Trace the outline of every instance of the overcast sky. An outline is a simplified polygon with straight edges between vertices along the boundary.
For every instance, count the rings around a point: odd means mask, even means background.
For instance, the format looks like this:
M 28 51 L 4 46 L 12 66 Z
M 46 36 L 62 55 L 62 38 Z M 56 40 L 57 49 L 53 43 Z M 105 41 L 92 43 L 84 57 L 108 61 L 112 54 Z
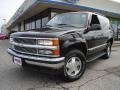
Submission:
M 120 0 L 110 0 L 118 3 L 120 3 Z
M 0 0 L 0 29 L 2 24 L 3 24 L 9 20 L 16 11 L 24 1 L 25 0 Z M 4 19 L 6 19 L 6 21 L 4 22 L 3 18 Z
M 25 0 L 0 0 L 0 29 L 2 24 L 3 24 L 9 20 L 20 6 L 24 1 Z M 120 0 L 112 0 L 110 1 L 115 1 L 120 3 Z M 4 22 L 3 18 L 4 19 L 6 19 L 6 21 Z

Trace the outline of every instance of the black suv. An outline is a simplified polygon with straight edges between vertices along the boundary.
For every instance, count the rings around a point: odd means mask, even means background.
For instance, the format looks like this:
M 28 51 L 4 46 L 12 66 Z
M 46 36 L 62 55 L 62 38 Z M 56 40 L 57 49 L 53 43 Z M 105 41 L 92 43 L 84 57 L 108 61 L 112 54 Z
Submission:
M 8 53 L 13 56 L 13 62 L 20 65 L 24 65 L 31 64 L 49 68 L 61 71 L 62 76 L 68 81 L 71 81 L 79 79 L 83 74 L 86 68 L 86 62 L 89 62 L 94 60 L 100 57 L 102 57 L 106 59 L 110 57 L 111 52 L 111 48 L 113 41 L 113 31 L 111 27 L 110 22 L 106 17 L 100 14 L 89 12 L 69 12 L 71 13 L 66 13 L 58 15 L 57 15 L 49 21 L 46 25 L 46 26 L 39 30 L 34 30 L 22 32 L 18 32 L 11 35 L 10 38 L 10 43 L 11 43 L 13 47 L 8 49 Z

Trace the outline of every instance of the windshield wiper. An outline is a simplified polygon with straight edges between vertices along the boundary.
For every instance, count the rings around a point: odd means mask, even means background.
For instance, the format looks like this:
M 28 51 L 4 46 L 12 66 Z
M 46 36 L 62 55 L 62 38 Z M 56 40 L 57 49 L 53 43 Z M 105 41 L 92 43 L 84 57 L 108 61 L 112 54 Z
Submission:
M 45 25 L 44 28 L 49 28 L 54 26 L 49 25 Z
M 69 24 L 57 24 L 57 26 L 63 26 L 72 27 L 76 27 L 78 26 L 74 26 Z

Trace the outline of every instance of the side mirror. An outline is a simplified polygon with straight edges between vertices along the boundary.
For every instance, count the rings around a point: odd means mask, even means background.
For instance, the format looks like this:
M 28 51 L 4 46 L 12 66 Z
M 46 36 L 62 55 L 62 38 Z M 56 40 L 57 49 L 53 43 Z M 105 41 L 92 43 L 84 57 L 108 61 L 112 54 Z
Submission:
M 118 30 L 120 30 L 120 25 L 118 25 Z
M 91 32 L 93 30 L 101 30 L 101 25 L 99 24 L 92 24 L 90 28 Z

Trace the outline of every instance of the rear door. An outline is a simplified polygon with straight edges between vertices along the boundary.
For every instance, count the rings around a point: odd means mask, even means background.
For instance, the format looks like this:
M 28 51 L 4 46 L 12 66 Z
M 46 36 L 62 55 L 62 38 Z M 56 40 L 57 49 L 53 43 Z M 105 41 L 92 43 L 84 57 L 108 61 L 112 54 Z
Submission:
M 98 15 L 98 18 L 100 22 L 102 31 L 101 44 L 106 44 L 108 39 L 109 39 L 109 36 L 111 36 L 110 33 L 111 32 L 110 27 L 110 23 L 108 19 L 106 17 Z

